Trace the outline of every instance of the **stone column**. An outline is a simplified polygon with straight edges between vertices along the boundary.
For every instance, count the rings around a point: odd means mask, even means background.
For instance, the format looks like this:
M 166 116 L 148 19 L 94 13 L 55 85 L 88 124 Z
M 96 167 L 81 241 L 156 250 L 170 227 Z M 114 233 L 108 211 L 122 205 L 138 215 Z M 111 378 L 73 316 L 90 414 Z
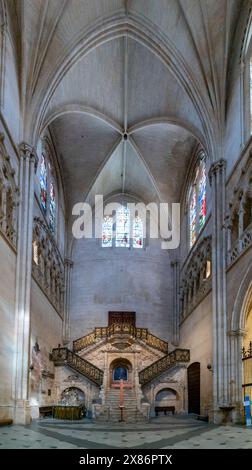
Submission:
M 245 65 L 243 60 L 241 60 L 240 65 L 240 128 L 241 144 L 241 148 L 243 148 L 246 138 L 245 139 L 244 119 L 244 106 L 245 102 L 244 97 L 244 89 L 245 81 L 244 79 Z M 249 114 L 247 113 L 246 113 L 247 115 Z
M 213 413 L 215 422 L 221 422 L 224 417 L 224 410 L 229 404 L 228 358 L 227 325 L 226 296 L 226 236 L 224 223 L 225 213 L 225 192 L 226 170 L 226 163 L 223 159 L 212 164 L 209 173 L 210 184 L 212 188 L 212 295 L 213 317 L 213 400 L 214 408 Z
M 171 262 L 172 278 L 172 339 L 172 343 L 176 346 L 180 345 L 179 344 L 179 333 L 180 313 L 180 301 L 179 297 L 180 281 L 180 268 L 179 261 L 176 260 Z
M 229 339 L 230 371 L 230 400 L 234 408 L 232 412 L 232 418 L 233 422 L 238 423 L 242 423 L 243 409 L 243 400 L 242 387 L 243 379 L 242 356 L 242 351 L 243 341 L 245 334 L 245 330 L 238 329 L 238 330 L 229 332 Z
M 0 60 L 0 107 L 4 109 L 4 90 L 6 71 L 6 66 L 5 62 L 6 56 L 6 48 L 7 26 L 7 18 L 6 11 L 2 11 L 2 9 L 1 8 L 0 15 L 0 19 L 1 23 L 0 28 Z
M 70 340 L 70 311 L 71 289 L 71 275 L 73 266 L 73 262 L 69 259 L 65 259 L 64 265 L 65 269 L 64 276 L 65 291 L 64 300 L 64 312 L 63 333 L 63 344 L 68 344 Z
M 179 318 L 179 322 L 183 320 L 184 318 L 184 295 L 183 291 L 180 291 L 180 313 L 181 311 Z
M 239 240 L 239 252 L 243 251 L 242 250 L 242 237 L 244 230 L 244 214 L 245 212 L 243 207 L 243 203 L 241 200 L 239 211 L 239 228 L 238 232 Z
M 227 259 L 228 265 L 231 261 L 231 257 L 232 239 L 232 228 L 231 217 L 229 214 L 227 217 L 226 215 L 226 220 L 225 224 L 227 233 Z
M 106 351 L 104 351 L 104 376 L 103 385 L 105 394 L 110 385 L 110 374 L 108 362 L 108 352 Z
M 14 401 L 14 419 L 15 423 L 26 424 L 30 421 L 30 412 L 28 399 L 29 389 L 29 372 L 30 326 L 30 302 L 31 280 L 32 258 L 33 211 L 34 191 L 34 179 L 36 156 L 34 149 L 25 143 L 20 144 L 20 176 L 19 180 L 20 192 L 20 203 L 19 208 L 18 231 L 17 260 L 16 272 L 15 327 L 15 341 L 13 389 Z

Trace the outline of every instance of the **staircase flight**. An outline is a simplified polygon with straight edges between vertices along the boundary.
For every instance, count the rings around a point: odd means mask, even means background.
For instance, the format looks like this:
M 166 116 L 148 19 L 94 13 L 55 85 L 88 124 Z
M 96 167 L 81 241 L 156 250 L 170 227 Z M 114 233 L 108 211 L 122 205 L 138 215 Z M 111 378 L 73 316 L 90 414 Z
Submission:
M 102 385 L 104 372 L 100 369 L 67 348 L 56 348 L 52 350 L 50 359 L 54 362 L 55 366 L 59 366 L 66 365 L 83 375 L 98 386 Z
M 186 349 L 178 349 L 180 348 L 174 350 L 168 354 L 154 362 L 141 371 L 139 373 L 139 381 L 141 385 L 144 385 L 151 381 L 157 377 L 171 367 L 179 363 L 188 362 L 190 361 L 190 350 Z

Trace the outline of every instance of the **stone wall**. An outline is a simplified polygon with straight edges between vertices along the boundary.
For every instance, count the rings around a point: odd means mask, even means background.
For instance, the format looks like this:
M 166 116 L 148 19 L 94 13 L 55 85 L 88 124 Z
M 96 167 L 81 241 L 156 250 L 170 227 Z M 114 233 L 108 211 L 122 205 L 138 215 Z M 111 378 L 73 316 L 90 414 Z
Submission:
M 14 344 L 15 322 L 15 277 L 16 255 L 1 235 L 0 236 L 0 257 L 1 261 L 0 284 L 0 322 L 1 326 L 0 331 L 0 342 L 1 346 L 0 365 L 0 419 L 5 418 L 11 418 L 13 410 L 12 397 L 12 368 L 14 357 Z
M 169 254 L 160 248 L 160 241 L 151 240 L 145 249 L 109 248 L 102 248 L 98 239 L 75 241 L 72 258 L 74 263 L 72 274 L 71 315 L 71 338 L 75 339 L 89 333 L 96 326 L 107 326 L 108 320 L 108 311 L 136 311 L 136 326 L 148 328 L 152 333 L 161 338 L 170 341 L 170 323 L 171 319 L 170 304 L 171 284 L 170 277 Z
M 55 402 L 55 397 L 52 391 L 53 387 L 54 364 L 49 359 L 49 354 L 52 349 L 62 342 L 62 320 L 34 280 L 32 280 L 31 293 L 31 326 L 30 349 L 30 358 L 29 395 L 30 401 L 32 408 L 32 417 L 38 417 L 38 405 L 42 405 Z M 36 343 L 39 347 L 39 351 L 36 350 Z M 48 390 L 51 390 L 51 395 L 48 395 Z
M 200 362 L 201 378 L 201 414 L 211 416 L 212 408 L 212 388 L 213 370 L 208 370 L 207 365 L 212 363 L 212 345 L 213 337 L 212 314 L 212 297 L 210 293 L 201 303 L 184 321 L 181 325 L 180 347 L 190 349 L 190 363 L 189 365 L 195 362 Z
M 176 395 L 175 399 L 168 406 L 175 406 L 175 413 L 180 414 L 186 413 L 187 407 L 186 366 L 179 366 L 179 367 L 171 368 L 149 384 L 143 387 L 143 402 L 147 400 L 150 404 L 151 408 L 150 409 L 151 416 L 155 416 L 155 406 L 161 405 L 156 400 L 158 393 L 165 389 L 169 389 L 173 391 Z
M 61 399 L 62 393 L 64 390 L 70 387 L 75 387 L 79 389 L 84 392 L 85 396 L 85 405 L 88 411 L 88 415 L 90 415 L 92 411 L 92 402 L 99 402 L 100 388 L 94 384 L 90 383 L 86 378 L 74 371 L 68 367 L 55 367 L 55 376 L 53 392 L 54 403 L 59 403 Z

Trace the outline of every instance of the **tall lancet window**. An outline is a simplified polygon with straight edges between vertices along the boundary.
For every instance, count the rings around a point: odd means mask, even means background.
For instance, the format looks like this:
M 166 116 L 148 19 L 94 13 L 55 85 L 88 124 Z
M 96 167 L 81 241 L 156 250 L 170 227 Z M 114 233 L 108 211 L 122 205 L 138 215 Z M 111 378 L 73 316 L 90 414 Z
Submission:
M 142 248 L 143 246 L 143 223 L 140 217 L 138 216 L 134 218 L 133 225 L 133 248 Z
M 130 212 L 128 208 L 123 206 L 124 207 L 122 207 L 116 211 L 116 247 L 130 247 Z
M 196 199 L 197 201 L 195 185 L 194 187 L 193 185 L 191 192 L 190 203 L 190 212 L 189 216 L 190 228 L 190 247 L 192 247 L 196 240 L 197 235 L 196 226 L 197 206 Z
M 199 216 L 199 229 L 200 231 L 203 227 L 205 223 L 206 219 L 206 172 L 205 159 L 202 159 L 199 166 L 198 185 L 198 196 Z
M 206 185 L 207 181 L 206 174 L 206 165 L 205 156 L 206 155 L 202 154 L 196 169 L 194 180 L 191 188 L 189 200 L 189 209 L 190 247 L 192 247 L 196 240 L 199 233 L 205 225 L 207 209 L 206 196 Z
M 49 225 L 50 229 L 54 234 L 56 227 L 56 209 L 55 190 L 54 183 L 52 180 L 50 183 L 50 196 L 49 215 Z
M 113 239 L 113 218 L 109 216 L 105 216 L 103 220 L 102 231 L 102 247 L 112 247 Z
M 39 158 L 38 186 L 40 205 L 44 216 L 47 223 L 52 234 L 55 236 L 57 231 L 57 203 L 58 189 L 56 184 L 55 171 L 52 163 L 52 159 L 51 150 L 49 145 L 47 141 L 43 140 L 39 140 L 37 151 Z
M 47 167 L 45 157 L 43 153 L 41 154 L 40 169 L 40 174 L 39 178 L 40 182 L 40 199 L 41 205 L 44 211 L 45 212 L 46 212 L 47 206 Z

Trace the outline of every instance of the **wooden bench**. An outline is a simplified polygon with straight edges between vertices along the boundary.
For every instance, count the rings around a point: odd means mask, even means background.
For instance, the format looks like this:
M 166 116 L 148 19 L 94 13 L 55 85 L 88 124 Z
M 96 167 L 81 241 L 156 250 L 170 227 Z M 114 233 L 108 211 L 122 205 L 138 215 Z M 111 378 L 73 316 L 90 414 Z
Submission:
M 40 417 L 51 416 L 53 415 L 53 406 L 42 406 L 40 407 L 39 408 L 39 413 Z
M 13 424 L 13 420 L 11 419 L 1 419 L 0 422 L 0 426 L 4 426 Z
M 165 416 L 167 412 L 172 412 L 173 416 L 175 413 L 175 406 L 156 406 L 155 409 L 155 413 L 157 417 L 159 412 L 164 412 L 164 414 Z

